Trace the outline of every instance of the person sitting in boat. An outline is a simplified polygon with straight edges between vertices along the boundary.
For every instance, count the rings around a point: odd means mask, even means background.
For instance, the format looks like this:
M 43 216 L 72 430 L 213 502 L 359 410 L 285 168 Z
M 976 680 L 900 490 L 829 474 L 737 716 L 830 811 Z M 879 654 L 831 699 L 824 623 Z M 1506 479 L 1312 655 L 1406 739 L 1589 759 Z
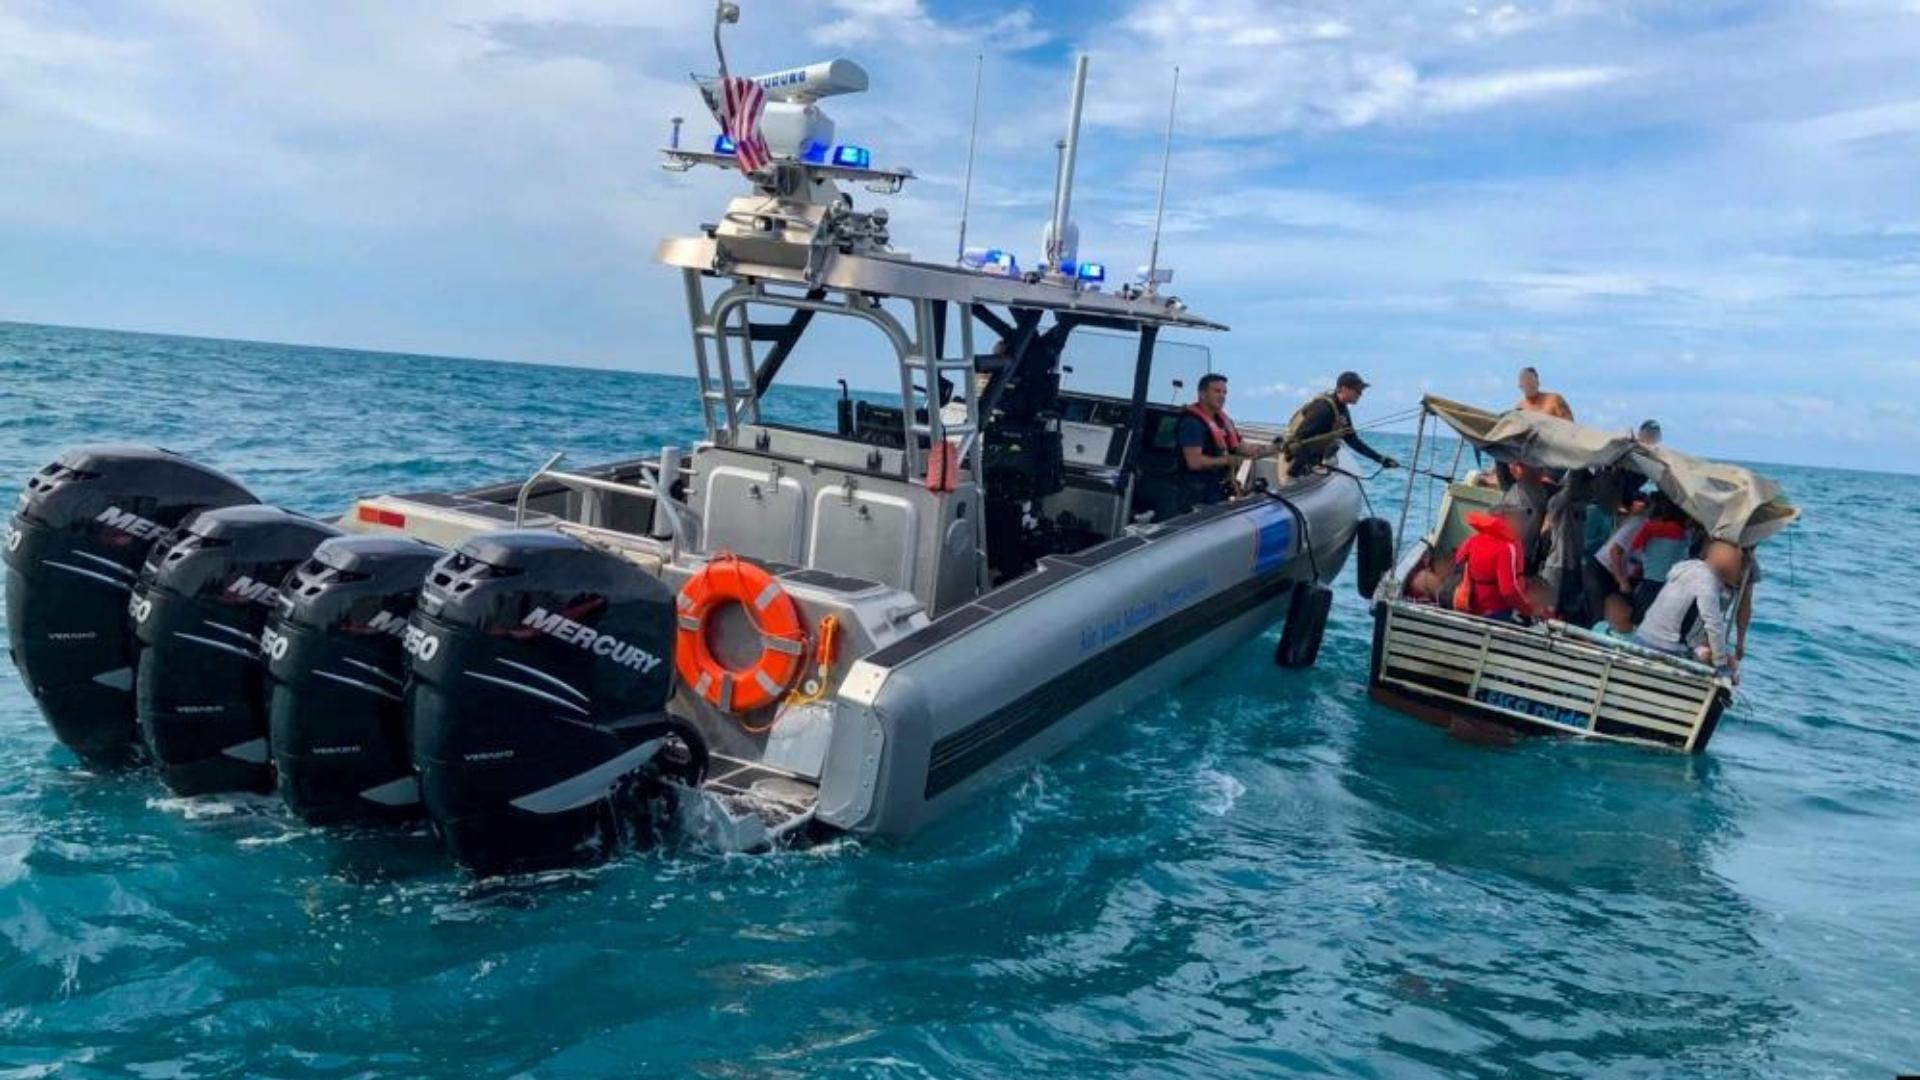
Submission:
M 1369 384 L 1357 372 L 1345 371 L 1338 376 L 1335 389 L 1311 399 L 1293 415 L 1279 448 L 1287 460 L 1287 477 L 1297 478 L 1325 465 L 1337 452 L 1337 443 L 1343 442 L 1357 453 L 1389 469 L 1399 467 L 1397 460 L 1374 449 L 1357 435 L 1349 409 L 1360 401 Z
M 1686 559 L 1671 567 L 1664 586 L 1637 629 L 1634 640 L 1645 647 L 1678 656 L 1693 655 L 1695 639 L 1704 637 L 1705 650 L 1702 659 L 1730 676 L 1737 676 L 1738 661 L 1729 648 L 1726 612 L 1731 591 L 1739 586 L 1744 571 L 1744 558 L 1738 546 L 1718 539 L 1709 543 L 1701 559 Z
M 1241 460 L 1263 456 L 1265 449 L 1257 449 L 1243 440 L 1224 408 L 1228 393 L 1227 376 L 1209 373 L 1199 380 L 1196 401 L 1188 405 L 1176 428 L 1176 444 L 1180 451 L 1180 463 L 1189 496 L 1193 505 L 1220 503 L 1233 492 L 1233 475 Z
M 1563 396 L 1555 392 L 1542 390 L 1538 370 L 1530 365 L 1521 369 L 1518 378 L 1518 387 L 1522 396 L 1514 407 L 1519 411 L 1542 413 L 1570 421 L 1574 420 L 1573 412 Z
M 1593 559 L 1604 571 L 1613 591 L 1617 591 L 1631 598 L 1637 573 L 1631 552 L 1631 543 L 1648 519 L 1648 512 L 1644 506 L 1629 502 L 1623 506 L 1617 527 L 1594 555 Z
M 1565 474 L 1559 487 L 1548 500 L 1544 530 L 1548 537 L 1548 548 L 1540 574 L 1553 586 L 1556 600 L 1555 607 L 1572 621 L 1582 624 L 1594 617 L 1586 606 L 1585 593 L 1580 570 L 1583 558 L 1589 508 L 1593 498 L 1595 475 L 1587 469 L 1572 469 Z
M 1544 522 L 1547 515 L 1550 496 L 1544 473 L 1523 463 L 1514 462 L 1506 467 L 1507 482 L 1499 506 L 1512 509 L 1519 530 L 1522 549 L 1526 556 L 1529 570 L 1535 569 Z
M 1429 564 L 1423 563 L 1410 577 L 1403 591 L 1405 598 L 1415 603 L 1431 605 L 1441 605 L 1446 585 L 1445 578 L 1440 571 Z
M 1464 572 L 1450 604 L 1454 610 L 1498 621 L 1513 621 L 1520 615 L 1531 613 L 1531 603 L 1525 592 L 1525 560 L 1520 541 L 1517 515 L 1512 508 L 1503 508 L 1495 513 L 1472 513 L 1465 518 L 1473 533 L 1456 550 L 1455 562 Z
M 1656 495 L 1647 519 L 1636 532 L 1628 546 L 1629 555 L 1638 570 L 1638 579 L 1631 594 L 1635 619 L 1642 619 L 1667 580 L 1672 566 L 1690 556 L 1691 541 L 1687 517 L 1681 509 L 1664 495 Z
M 1591 632 L 1597 636 L 1613 640 L 1627 641 L 1632 639 L 1636 628 L 1632 616 L 1631 602 L 1624 593 L 1615 592 L 1607 594 L 1604 603 L 1604 618 L 1593 626 Z
M 1619 524 L 1631 516 L 1632 508 L 1624 492 L 1628 482 L 1620 469 L 1598 470 L 1593 479 L 1582 539 L 1578 573 L 1583 593 L 1586 618 L 1602 617 L 1606 597 L 1617 589 L 1611 567 L 1607 564 L 1603 553 Z

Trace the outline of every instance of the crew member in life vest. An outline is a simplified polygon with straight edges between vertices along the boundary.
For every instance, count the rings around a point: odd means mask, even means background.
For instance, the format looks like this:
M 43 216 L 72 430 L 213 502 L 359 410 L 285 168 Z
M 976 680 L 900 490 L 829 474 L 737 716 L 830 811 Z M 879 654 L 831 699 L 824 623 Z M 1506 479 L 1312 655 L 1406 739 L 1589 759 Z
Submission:
M 1359 402 L 1369 385 L 1358 373 L 1347 371 L 1339 375 L 1335 389 L 1311 399 L 1297 411 L 1280 446 L 1288 461 L 1287 476 L 1291 478 L 1303 476 L 1331 459 L 1337 451 L 1338 442 L 1344 442 L 1357 453 L 1389 469 L 1399 467 L 1397 460 L 1376 451 L 1357 436 L 1349 411 L 1350 406 Z
M 1206 374 L 1199 381 L 1196 401 L 1188 405 L 1177 426 L 1176 438 L 1181 468 L 1191 500 L 1195 505 L 1222 502 L 1232 493 L 1233 475 L 1241 460 L 1263 456 L 1269 448 L 1252 446 L 1243 440 L 1224 408 L 1228 393 L 1226 376 L 1218 374 Z

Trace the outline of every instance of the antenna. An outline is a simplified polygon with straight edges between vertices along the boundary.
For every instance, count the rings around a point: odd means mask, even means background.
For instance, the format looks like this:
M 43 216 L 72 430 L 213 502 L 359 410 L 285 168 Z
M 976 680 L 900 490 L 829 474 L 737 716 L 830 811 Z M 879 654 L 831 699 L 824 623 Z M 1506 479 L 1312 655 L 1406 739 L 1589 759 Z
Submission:
M 1089 59 L 1086 53 L 1080 53 L 1076 61 L 1067 132 L 1061 156 L 1047 257 L 1052 272 L 1058 273 L 1062 264 L 1071 254 L 1067 232 L 1070 215 L 1071 193 L 1079 139 L 1079 132 Z
M 724 83 L 729 74 L 722 41 L 722 25 L 737 24 L 740 19 L 740 10 L 738 4 L 732 0 L 716 0 L 714 28 L 713 34 L 720 76 Z
M 976 54 L 976 81 L 963 186 L 963 198 L 960 217 L 956 261 L 963 262 L 965 257 L 972 174 L 974 166 L 984 69 L 984 54 Z
M 1156 213 L 1149 260 L 1145 277 L 1146 294 L 1150 297 L 1156 295 L 1160 276 L 1158 263 L 1160 243 L 1174 130 L 1180 74 L 1180 68 L 1176 65 L 1173 70 L 1173 85 L 1171 93 L 1161 176 L 1157 198 Z

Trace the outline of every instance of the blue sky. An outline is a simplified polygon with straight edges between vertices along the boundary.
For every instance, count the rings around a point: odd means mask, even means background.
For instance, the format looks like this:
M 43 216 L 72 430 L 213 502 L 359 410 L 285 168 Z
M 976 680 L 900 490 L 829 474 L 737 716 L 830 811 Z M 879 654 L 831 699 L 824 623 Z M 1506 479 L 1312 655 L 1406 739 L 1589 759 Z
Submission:
M 830 103 L 843 136 L 923 175 L 891 208 L 901 245 L 930 257 L 952 250 L 975 53 L 986 53 L 988 80 L 972 235 L 1030 253 L 1038 244 L 1073 52 L 1092 54 L 1087 142 L 1075 203 L 1085 254 L 1127 268 L 1145 260 L 1170 68 L 1184 71 L 1164 256 L 1190 305 L 1235 327 L 1208 343 L 1243 415 L 1284 418 L 1303 393 L 1352 366 L 1377 384 L 1361 411 L 1392 411 L 1426 390 L 1492 404 L 1508 403 L 1516 367 L 1536 363 L 1587 420 L 1617 426 L 1658 415 L 1675 443 L 1710 454 L 1920 470 L 1920 0 L 1753 2 L 1112 0 L 1108 3 L 911 0 L 746 0 L 729 45 L 739 67 L 760 70 L 844 54 L 869 68 L 876 92 Z M 680 372 L 688 361 L 675 280 L 650 260 L 657 239 L 713 218 L 736 182 L 718 173 L 663 174 L 654 155 L 672 114 L 706 130 L 685 74 L 712 69 L 706 0 L 447 0 L 439 3 L 7 0 L 0 21 L 0 318 Z M 812 355 L 797 375 L 879 382 L 870 358 Z

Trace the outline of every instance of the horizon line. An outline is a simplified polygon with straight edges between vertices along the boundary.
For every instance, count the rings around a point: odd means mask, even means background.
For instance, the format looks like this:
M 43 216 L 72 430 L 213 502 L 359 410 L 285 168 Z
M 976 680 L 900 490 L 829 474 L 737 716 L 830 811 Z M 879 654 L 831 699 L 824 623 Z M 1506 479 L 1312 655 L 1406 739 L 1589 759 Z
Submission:
M 472 356 L 360 346 L 310 343 L 239 337 L 218 337 L 205 334 L 159 330 L 37 322 L 0 317 L 0 327 L 11 326 L 95 333 L 108 333 L 182 340 L 316 350 L 369 356 L 415 358 L 441 361 L 552 368 L 577 371 L 638 375 L 696 381 L 697 376 L 637 367 L 598 367 L 560 361 L 519 359 L 504 357 Z M 1726 458 L 1730 463 L 1771 468 L 1813 469 L 1869 475 L 1910 477 L 1920 476 L 1920 471 L 1909 472 L 1895 469 Z M 788 388 L 838 392 L 839 387 L 789 382 Z M 1411 436 L 1411 432 L 1404 433 L 1381 428 L 1379 433 Z M 891 389 L 884 387 L 872 392 L 887 392 Z

